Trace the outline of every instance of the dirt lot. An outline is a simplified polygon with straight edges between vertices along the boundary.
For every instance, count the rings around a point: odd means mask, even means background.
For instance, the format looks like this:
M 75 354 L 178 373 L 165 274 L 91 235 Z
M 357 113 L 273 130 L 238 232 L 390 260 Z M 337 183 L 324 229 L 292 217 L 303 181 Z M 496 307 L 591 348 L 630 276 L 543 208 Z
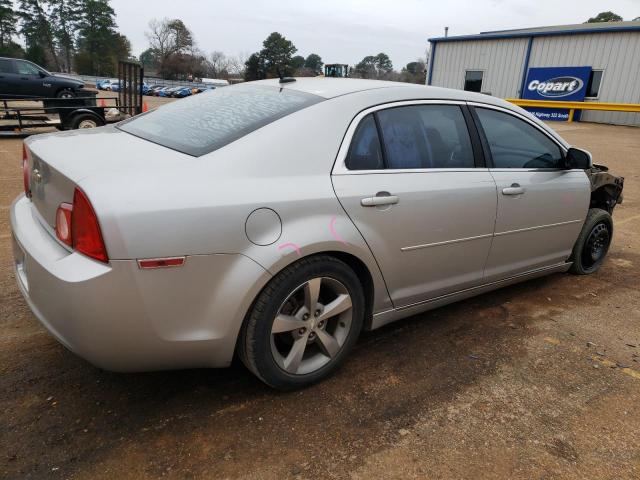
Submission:
M 570 142 L 592 150 L 596 159 L 626 177 L 625 204 L 615 209 L 616 235 L 608 260 L 598 274 L 587 277 L 556 275 L 508 288 L 425 314 L 364 335 L 343 369 L 331 379 L 306 391 L 284 394 L 266 388 L 237 363 L 230 369 L 127 375 L 102 372 L 65 350 L 40 326 L 23 301 L 13 278 L 8 211 L 9 202 L 21 192 L 20 141 L 0 140 L 0 478 L 76 478 L 80 479 L 211 478 L 275 479 L 286 478 L 418 478 L 609 479 L 640 478 L 640 187 L 640 129 L 582 124 L 556 126 Z

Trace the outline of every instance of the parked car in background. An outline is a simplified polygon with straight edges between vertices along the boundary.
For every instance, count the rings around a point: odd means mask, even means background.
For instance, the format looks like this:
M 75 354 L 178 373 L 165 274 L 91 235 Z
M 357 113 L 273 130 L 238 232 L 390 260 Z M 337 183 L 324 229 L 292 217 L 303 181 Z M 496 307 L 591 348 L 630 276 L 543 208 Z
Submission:
M 145 82 L 143 82 L 142 87 L 142 94 L 145 95 L 150 95 L 150 91 L 152 90 L 153 86 L 153 85 L 148 84 Z
M 592 164 L 590 153 L 573 147 L 533 115 L 501 99 L 475 93 L 394 82 L 329 78 L 306 78 L 281 83 L 275 79 L 220 88 L 205 95 L 171 103 L 121 123 L 88 132 L 79 131 L 30 137 L 24 144 L 25 194 L 14 201 L 10 211 L 17 282 L 29 306 L 47 329 L 68 348 L 102 368 L 123 371 L 229 366 L 235 353 L 263 382 L 280 389 L 302 388 L 324 378 L 340 366 L 363 329 L 375 329 L 393 321 L 510 284 L 556 272 L 593 273 L 603 264 L 613 235 L 613 209 L 622 199 L 623 180 Z
M 157 96 L 158 91 L 166 87 L 163 85 L 153 85 L 149 90 L 148 95 L 153 96 Z
M 166 87 L 158 91 L 158 96 L 163 97 L 172 97 L 173 93 L 176 89 L 181 87 Z
M 214 90 L 216 89 L 216 87 L 210 86 L 208 87 L 197 87 L 193 88 L 193 94 L 196 94 Z
M 54 75 L 43 68 L 27 60 L 10 58 L 0 57 L 0 97 L 9 98 L 72 98 L 84 95 L 84 81 L 61 75 Z
M 193 94 L 193 90 L 192 87 L 177 87 L 172 93 L 172 97 L 177 98 L 183 98 L 189 96 Z
M 104 79 L 97 82 L 96 83 L 96 87 L 100 90 L 111 90 L 111 85 L 118 82 L 118 80 L 116 79 Z

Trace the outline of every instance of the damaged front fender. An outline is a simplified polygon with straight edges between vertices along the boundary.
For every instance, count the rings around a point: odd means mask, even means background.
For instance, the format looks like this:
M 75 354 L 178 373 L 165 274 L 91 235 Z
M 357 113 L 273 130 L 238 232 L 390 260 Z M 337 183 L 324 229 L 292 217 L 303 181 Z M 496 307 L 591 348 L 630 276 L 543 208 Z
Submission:
M 591 183 L 591 197 L 590 208 L 598 208 L 603 209 L 611 214 L 615 206 L 622 203 L 623 199 L 623 193 L 624 177 L 612 175 L 606 166 L 593 164 L 593 166 L 585 171 Z

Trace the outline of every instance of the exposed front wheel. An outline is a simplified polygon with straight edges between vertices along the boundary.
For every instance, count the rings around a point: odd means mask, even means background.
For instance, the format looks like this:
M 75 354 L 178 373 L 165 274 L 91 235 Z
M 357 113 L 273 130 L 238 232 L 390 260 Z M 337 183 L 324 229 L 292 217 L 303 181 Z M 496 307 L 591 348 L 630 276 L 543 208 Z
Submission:
M 351 268 L 343 262 L 330 256 L 318 256 L 302 260 L 288 267 L 273 278 L 259 296 L 243 327 L 239 343 L 240 356 L 249 369 L 270 386 L 285 390 L 304 387 L 323 379 L 339 367 L 349 350 L 353 347 L 362 328 L 364 312 L 364 296 L 358 278 Z
M 613 223 L 611 215 L 604 210 L 595 208 L 589 210 L 586 221 L 573 249 L 572 255 L 570 260 L 573 262 L 570 272 L 582 275 L 594 273 L 599 269 L 608 251 L 613 235 Z
M 74 98 L 77 96 L 76 95 L 72 90 L 68 89 L 64 89 L 64 90 L 59 91 L 57 95 L 57 98 Z

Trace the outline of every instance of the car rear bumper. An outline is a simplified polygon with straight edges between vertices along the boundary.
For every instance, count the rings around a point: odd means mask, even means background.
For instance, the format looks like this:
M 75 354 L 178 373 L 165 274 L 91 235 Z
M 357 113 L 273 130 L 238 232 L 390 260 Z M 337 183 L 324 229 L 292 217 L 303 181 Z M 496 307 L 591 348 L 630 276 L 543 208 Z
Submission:
M 147 270 L 139 269 L 136 260 L 113 260 L 106 264 L 100 263 L 78 253 L 72 253 L 61 246 L 41 224 L 30 200 L 22 195 L 11 204 L 11 220 L 16 278 L 20 289 L 34 314 L 56 339 L 70 350 L 102 369 L 120 371 L 140 371 L 200 367 L 224 367 L 231 362 L 238 333 L 245 314 L 256 294 L 269 279 L 269 274 L 259 265 L 247 257 L 233 254 L 190 255 L 182 267 Z

